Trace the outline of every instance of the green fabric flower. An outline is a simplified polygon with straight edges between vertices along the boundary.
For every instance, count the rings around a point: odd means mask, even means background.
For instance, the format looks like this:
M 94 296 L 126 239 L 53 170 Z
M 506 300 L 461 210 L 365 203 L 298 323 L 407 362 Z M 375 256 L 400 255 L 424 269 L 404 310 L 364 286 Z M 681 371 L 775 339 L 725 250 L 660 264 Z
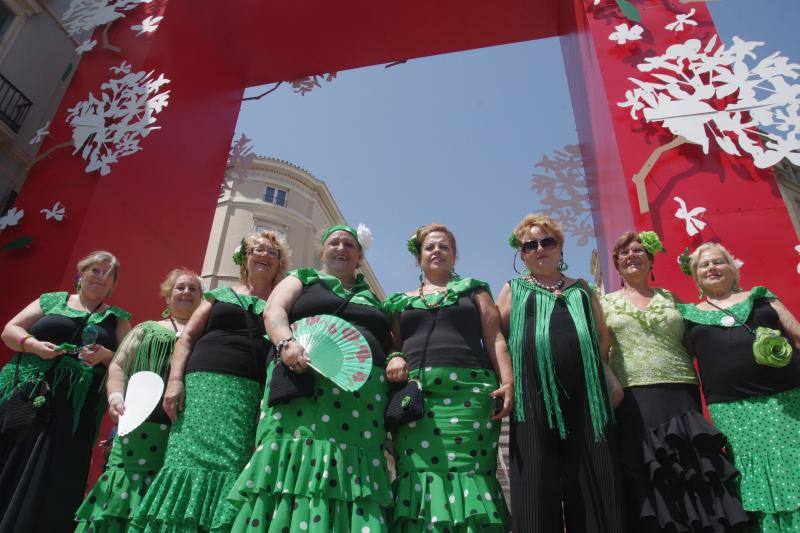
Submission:
M 517 249 L 520 247 L 520 242 L 515 233 L 512 232 L 507 241 L 510 247 Z
M 681 270 L 684 274 L 688 276 L 692 276 L 692 273 L 690 265 L 691 262 L 690 251 L 687 246 L 684 251 L 679 255 L 677 260 Z
M 788 339 L 782 336 L 780 331 L 774 329 L 763 327 L 758 327 L 756 331 L 756 336 L 753 346 L 753 351 L 756 362 L 763 365 L 781 368 L 789 364 L 793 355 L 793 351 Z
M 404 396 L 401 402 L 401 406 L 404 410 L 405 409 L 409 406 L 411 401 L 411 397 L 407 395 L 405 396 Z
M 420 244 L 417 236 L 417 232 L 415 231 L 408 240 L 406 244 L 407 250 L 416 258 L 418 258 L 420 253 Z
M 664 252 L 665 250 L 657 233 L 653 231 L 644 231 L 639 233 L 639 239 L 643 247 L 652 255 L 654 255 L 659 252 Z
M 245 263 L 248 247 L 244 237 L 239 244 L 232 257 L 234 264 L 239 266 Z

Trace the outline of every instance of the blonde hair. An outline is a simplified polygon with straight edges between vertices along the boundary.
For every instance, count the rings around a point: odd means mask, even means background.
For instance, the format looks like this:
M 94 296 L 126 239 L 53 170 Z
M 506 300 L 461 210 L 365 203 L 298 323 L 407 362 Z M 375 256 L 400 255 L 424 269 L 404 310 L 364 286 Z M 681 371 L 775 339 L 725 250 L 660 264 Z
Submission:
M 452 245 L 454 259 L 457 259 L 457 243 L 454 235 L 450 229 L 445 225 L 440 223 L 432 223 L 419 227 L 416 232 L 416 237 L 420 252 L 417 256 L 417 261 L 419 264 L 422 248 L 426 239 L 432 232 L 440 232 L 446 234 Z
M 249 255 L 251 249 L 255 248 L 258 240 L 263 238 L 270 242 L 275 249 L 279 251 L 279 265 L 278 270 L 273 281 L 273 285 L 285 277 L 288 268 L 291 252 L 286 243 L 275 231 L 269 230 L 262 230 L 262 231 L 250 234 L 243 239 L 247 249 L 243 251 L 245 256 Z M 246 259 L 239 267 L 239 279 L 242 284 L 246 283 L 249 275 L 246 268 Z
M 699 288 L 700 284 L 697 274 L 697 270 L 701 254 L 706 251 L 713 249 L 718 251 L 724 258 L 727 263 L 733 268 L 734 274 L 734 291 L 740 287 L 740 273 L 736 261 L 730 252 L 721 244 L 714 242 L 706 242 L 697 247 L 690 256 L 690 263 L 689 265 L 692 277 Z
M 92 252 L 78 261 L 77 268 L 78 273 L 81 274 L 95 264 L 103 262 L 110 262 L 110 271 L 115 281 L 118 279 L 120 265 L 117 257 L 109 252 L 100 250 Z M 80 281 L 77 286 L 80 287 Z
M 530 213 L 524 217 L 520 223 L 515 228 L 513 232 L 521 246 L 524 241 L 524 237 L 529 232 L 532 227 L 537 227 L 541 230 L 554 236 L 558 242 L 559 246 L 563 246 L 564 242 L 564 235 L 560 224 L 547 215 L 538 213 Z
M 196 282 L 202 292 L 202 281 L 195 271 L 185 268 L 175 268 L 169 272 L 164 280 L 160 285 L 160 293 L 162 297 L 169 299 L 178 280 L 182 276 L 188 276 L 192 278 L 192 280 Z

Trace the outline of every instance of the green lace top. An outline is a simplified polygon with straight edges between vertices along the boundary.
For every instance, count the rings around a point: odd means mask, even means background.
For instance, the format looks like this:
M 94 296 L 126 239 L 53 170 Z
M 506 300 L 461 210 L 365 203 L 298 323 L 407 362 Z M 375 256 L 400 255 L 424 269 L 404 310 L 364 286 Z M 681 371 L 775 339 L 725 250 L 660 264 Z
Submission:
M 698 382 L 691 358 L 682 344 L 685 328 L 681 315 L 670 292 L 662 289 L 655 289 L 655 294 L 646 308 L 642 311 L 629 302 L 620 291 L 604 295 L 600 299 L 606 323 L 611 332 L 612 347 L 610 357 L 610 366 L 623 387 L 669 383 L 694 384 Z
M 342 299 L 346 299 L 352 294 L 350 301 L 356 304 L 371 306 L 378 309 L 382 309 L 381 303 L 372 291 L 369 285 L 362 274 L 357 274 L 355 283 L 350 290 L 346 289 L 339 279 L 334 276 L 313 268 L 300 268 L 289 272 L 288 274 L 299 279 L 303 285 L 310 285 L 317 282 L 323 282 L 331 291 Z
M 740 323 L 746 323 L 754 305 L 755 301 L 761 298 L 778 299 L 776 295 L 763 286 L 754 286 L 745 299 L 727 308 L 727 311 L 735 315 L 738 321 L 734 320 L 729 314 L 724 311 L 716 309 L 710 310 L 704 310 L 700 309 L 694 304 L 678 304 L 677 307 L 684 319 L 699 324 L 711 325 L 723 327 L 739 327 Z
M 40 296 L 39 303 L 44 315 L 57 314 L 73 318 L 83 318 L 90 312 L 75 309 L 68 306 L 67 304 L 69 293 L 65 292 L 55 292 L 51 293 L 45 293 Z M 111 305 L 102 312 L 92 313 L 87 323 L 92 324 L 96 324 L 100 323 L 110 315 L 116 315 L 118 319 L 129 320 L 132 314 L 116 306 Z
M 266 301 L 256 296 L 248 295 L 235 292 L 233 288 L 229 287 L 218 287 L 204 293 L 204 297 L 208 300 L 212 299 L 241 307 L 250 312 L 256 315 L 262 314 L 266 305 Z
M 477 289 L 481 289 L 491 293 L 490 289 L 487 283 L 474 278 L 463 278 L 459 276 L 453 276 L 447 284 L 445 292 L 424 295 L 425 303 L 418 294 L 410 295 L 400 292 L 390 295 L 383 303 L 383 308 L 386 313 L 397 313 L 409 308 L 426 309 L 430 306 L 443 307 L 451 305 L 457 302 L 460 296 L 465 293 Z

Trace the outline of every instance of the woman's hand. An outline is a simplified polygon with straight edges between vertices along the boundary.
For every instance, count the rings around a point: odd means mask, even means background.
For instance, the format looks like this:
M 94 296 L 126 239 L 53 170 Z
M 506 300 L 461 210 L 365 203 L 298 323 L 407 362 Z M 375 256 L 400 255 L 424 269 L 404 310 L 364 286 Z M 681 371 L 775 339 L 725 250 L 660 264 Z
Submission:
M 493 398 L 501 398 L 503 402 L 502 407 L 499 411 L 496 411 L 492 417 L 492 420 L 500 420 L 505 417 L 508 416 L 512 409 L 514 398 L 514 390 L 513 383 L 509 382 L 510 383 L 501 384 L 499 388 L 489 394 Z
M 176 422 L 178 418 L 178 413 L 183 410 L 185 397 L 184 384 L 182 379 L 169 379 L 164 395 L 163 408 L 165 412 L 172 422 Z
M 119 422 L 119 417 L 123 415 L 125 411 L 124 400 L 122 393 L 112 393 L 109 400 L 109 414 L 115 424 Z
M 387 379 L 392 382 L 404 382 L 408 380 L 408 367 L 405 358 L 401 357 L 393 357 L 386 366 L 386 373 Z
M 291 341 L 281 349 L 281 361 L 292 371 L 298 373 L 303 373 L 307 370 L 309 360 L 308 355 L 303 347 L 295 341 Z
M 25 352 L 34 354 L 43 359 L 47 360 L 52 359 L 64 353 L 64 350 L 56 350 L 57 346 L 54 344 L 49 342 L 36 340 L 31 342 L 30 340 L 26 342 L 27 348 Z
M 82 347 L 79 353 L 80 359 L 86 364 L 90 366 L 94 366 L 98 364 L 103 364 L 108 365 L 113 357 L 113 352 L 102 346 L 97 344 Z

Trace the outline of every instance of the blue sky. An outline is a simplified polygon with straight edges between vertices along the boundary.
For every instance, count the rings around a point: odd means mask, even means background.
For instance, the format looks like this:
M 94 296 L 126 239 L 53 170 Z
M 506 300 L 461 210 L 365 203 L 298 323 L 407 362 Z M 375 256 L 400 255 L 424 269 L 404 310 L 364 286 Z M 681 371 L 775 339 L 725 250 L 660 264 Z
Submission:
M 243 104 L 236 131 L 252 138 L 257 154 L 280 158 L 301 166 L 326 183 L 349 223 L 367 222 L 376 237 L 367 257 L 387 293 L 412 289 L 417 283 L 418 270 L 404 243 L 415 227 L 434 220 L 451 226 L 458 240 L 459 260 L 456 269 L 460 274 L 487 280 L 495 293 L 511 277 L 513 252 L 506 243 L 507 236 L 524 214 L 540 209 L 539 199 L 531 189 L 531 174 L 541 157 L 567 144 L 578 143 L 558 39 L 548 39 L 417 59 L 389 69 L 377 66 L 341 72 L 335 80 L 302 96 L 285 86 L 261 100 Z M 760 54 L 780 50 L 794 62 L 800 61 L 800 41 L 796 36 L 800 10 L 799 0 L 724 0 L 708 4 L 722 37 L 728 42 L 732 35 L 767 42 Z M 589 259 L 594 242 L 579 248 L 569 236 L 564 255 L 572 276 L 588 277 Z M 247 94 L 257 94 L 261 89 L 252 87 Z

